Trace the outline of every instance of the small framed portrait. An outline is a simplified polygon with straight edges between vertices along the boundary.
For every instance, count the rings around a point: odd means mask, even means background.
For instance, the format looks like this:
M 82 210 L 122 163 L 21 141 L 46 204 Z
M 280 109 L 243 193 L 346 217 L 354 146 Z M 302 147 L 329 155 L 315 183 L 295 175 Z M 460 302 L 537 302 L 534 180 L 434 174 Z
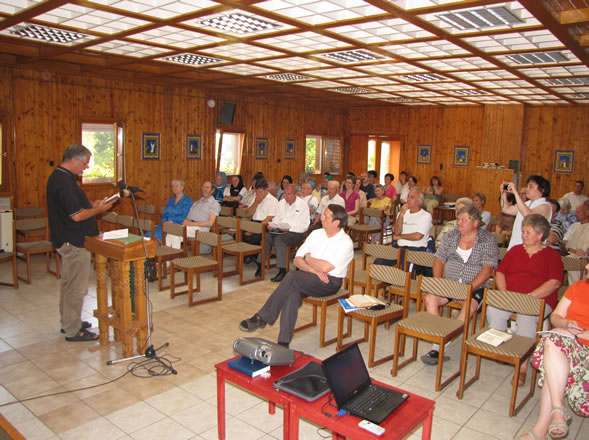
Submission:
M 431 164 L 431 152 L 432 146 L 430 145 L 418 145 L 417 154 L 417 164 Z
M 186 137 L 186 159 L 196 159 L 200 160 L 202 151 L 201 146 L 201 135 L 188 134 Z
M 467 167 L 469 163 L 469 152 L 470 148 L 467 146 L 454 146 L 453 166 L 458 166 Z
M 554 169 L 555 173 L 572 174 L 574 166 L 574 158 L 575 152 L 572 150 L 556 150 L 555 155 L 554 165 Z
M 142 160 L 160 160 L 160 133 L 147 133 L 143 132 L 142 135 Z
M 296 141 L 293 139 L 286 139 L 285 142 L 285 159 L 295 159 L 295 153 Z
M 256 159 L 267 159 L 268 157 L 268 139 L 266 138 L 256 138 Z

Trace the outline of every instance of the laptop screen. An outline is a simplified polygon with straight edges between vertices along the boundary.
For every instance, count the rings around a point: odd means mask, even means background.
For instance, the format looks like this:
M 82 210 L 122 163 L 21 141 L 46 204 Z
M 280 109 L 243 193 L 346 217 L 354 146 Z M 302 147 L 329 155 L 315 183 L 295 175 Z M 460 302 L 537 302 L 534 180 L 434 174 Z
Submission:
M 371 383 L 370 377 L 357 344 L 353 344 L 348 347 L 324 360 L 322 363 L 323 370 L 329 384 L 338 408 L 342 406 L 358 392 Z

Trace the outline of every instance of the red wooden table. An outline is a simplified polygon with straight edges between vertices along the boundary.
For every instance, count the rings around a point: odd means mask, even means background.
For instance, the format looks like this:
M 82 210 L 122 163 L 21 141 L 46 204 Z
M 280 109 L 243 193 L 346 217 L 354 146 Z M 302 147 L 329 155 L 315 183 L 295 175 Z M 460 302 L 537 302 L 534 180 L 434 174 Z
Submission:
M 299 433 L 299 418 L 303 417 L 332 431 L 334 439 L 350 438 L 355 439 L 401 439 L 405 437 L 415 428 L 423 422 L 422 439 L 430 439 L 435 402 L 415 394 L 406 392 L 410 397 L 390 416 L 380 425 L 385 429 L 385 433 L 380 437 L 358 427 L 360 419 L 349 415 L 329 417 L 323 413 L 323 405 L 327 402 L 329 394 L 313 402 L 309 402 L 287 393 L 275 390 L 272 385 L 278 379 L 303 366 L 310 361 L 321 362 L 313 357 L 304 355 L 297 357 L 293 366 L 275 366 L 270 368 L 271 378 L 264 378 L 260 376 L 252 378 L 227 366 L 228 360 L 220 363 L 215 366 L 217 370 L 217 396 L 218 434 L 220 440 L 225 440 L 225 381 L 235 384 L 269 401 L 269 413 L 274 414 L 276 404 L 283 407 L 283 440 L 297 440 Z M 327 404 L 325 411 L 333 415 L 338 411 L 334 408 Z M 404 391 L 380 382 L 372 380 L 377 384 L 400 391 Z

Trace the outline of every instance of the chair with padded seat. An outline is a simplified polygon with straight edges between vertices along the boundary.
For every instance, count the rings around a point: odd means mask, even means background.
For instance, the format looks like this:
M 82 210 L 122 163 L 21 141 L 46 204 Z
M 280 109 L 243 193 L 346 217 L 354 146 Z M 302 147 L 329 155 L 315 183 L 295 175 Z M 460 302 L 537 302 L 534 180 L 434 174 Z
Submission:
M 31 228 L 23 229 L 18 225 L 24 224 L 19 221 L 25 219 L 35 219 L 42 218 L 45 214 L 44 208 L 40 207 L 25 207 L 21 208 L 15 208 L 16 229 L 15 231 L 17 235 L 14 235 L 15 239 L 19 236 L 23 237 L 24 241 L 38 241 L 46 239 L 45 228 L 29 229 Z
M 418 345 L 419 340 L 425 340 L 439 345 L 439 357 L 435 382 L 435 392 L 439 391 L 461 374 L 459 369 L 442 382 L 444 359 L 445 344 L 457 338 L 462 334 L 462 341 L 466 340 L 469 325 L 470 315 L 466 313 L 464 322 L 454 318 L 433 315 L 422 309 L 422 297 L 426 294 L 432 294 L 457 300 L 464 300 L 464 307 L 470 307 L 472 286 L 441 278 L 425 277 L 421 274 L 418 279 L 418 290 L 416 312 L 398 322 L 395 330 L 394 359 L 391 374 L 394 378 L 401 368 L 417 359 Z M 413 337 L 413 348 L 412 355 L 400 364 L 399 358 L 404 355 L 405 337 Z
M 239 274 L 239 284 L 242 285 L 264 280 L 265 270 L 265 241 L 266 227 L 265 223 L 256 222 L 242 217 L 237 223 L 236 242 L 232 243 L 222 244 L 220 257 L 222 262 L 224 255 L 230 255 L 235 257 L 235 270 L 222 272 L 224 277 Z M 248 280 L 244 280 L 244 258 L 248 256 L 257 256 L 259 253 L 261 257 L 261 276 Z M 257 234 L 261 234 L 261 241 L 259 246 L 242 241 L 243 233 L 246 232 Z
M 42 231 L 41 240 L 31 241 L 17 242 L 15 246 L 17 257 L 26 262 L 27 269 L 27 274 L 26 278 L 18 277 L 29 285 L 31 282 L 31 256 L 38 254 L 45 254 L 46 262 L 46 268 L 47 272 L 56 275 L 56 278 L 60 279 L 60 261 L 57 255 L 55 259 L 56 268 L 54 272 L 51 268 L 51 259 L 56 253 L 51 242 L 48 239 L 49 235 L 48 228 L 48 222 L 47 218 L 28 218 L 26 219 L 19 219 L 15 221 L 15 228 L 25 231 Z M 23 257 L 18 256 L 19 252 Z
M 234 215 L 234 208 L 230 206 L 221 206 L 219 216 L 229 217 L 233 217 Z
M 348 231 L 353 241 L 357 241 L 360 248 L 362 248 L 364 243 L 367 243 L 370 235 L 377 233 L 380 237 L 379 243 L 383 242 L 385 224 L 387 215 L 382 210 L 378 209 L 365 207 L 360 209 L 358 218 L 358 222 L 353 225 L 348 226 Z M 378 226 L 369 225 L 367 222 L 369 217 L 380 219 L 380 225 Z
M 372 310 L 368 308 L 356 310 L 346 313 L 341 306 L 338 312 L 338 326 L 337 351 L 355 343 L 359 343 L 369 341 L 369 351 L 368 368 L 379 365 L 392 359 L 394 354 L 389 355 L 375 361 L 376 334 L 378 325 L 385 322 L 387 330 L 391 321 L 395 319 L 408 317 L 409 303 L 408 299 L 411 274 L 396 267 L 372 264 L 369 264 L 367 271 L 369 274 L 367 283 L 366 294 L 371 295 L 373 291 L 373 282 L 384 283 L 387 285 L 391 285 L 404 292 L 401 305 L 397 304 L 387 304 L 384 309 L 378 310 Z M 364 322 L 364 337 L 343 344 L 343 325 L 345 317 L 360 320 Z M 348 333 L 350 333 L 351 328 L 349 324 Z M 349 294 L 353 296 L 353 289 Z
M 43 217 L 45 212 L 44 208 L 40 207 L 23 207 L 19 208 L 15 208 L 15 219 L 32 218 L 39 218 Z
M 211 257 L 207 257 L 199 255 L 199 243 L 205 244 L 217 250 L 221 249 L 221 236 L 212 232 L 197 231 L 195 236 L 196 250 L 197 254 L 172 260 L 170 268 L 170 296 L 172 299 L 176 296 L 186 294 L 188 295 L 188 305 L 192 306 L 214 301 L 220 301 L 222 298 L 222 265 L 221 252 L 213 252 L 213 255 L 217 255 L 217 258 Z M 217 296 L 201 299 L 194 302 L 192 293 L 201 291 L 200 273 L 211 271 L 217 274 Z M 181 292 L 176 291 L 175 275 L 176 271 L 184 272 L 185 278 L 183 285 L 187 285 L 187 289 Z M 196 289 L 193 284 L 194 275 L 196 275 Z
M 187 241 L 186 236 L 186 226 L 180 225 L 167 222 L 162 224 L 162 243 L 166 242 L 166 236 L 171 235 L 177 237 L 183 241 L 180 249 L 175 248 L 165 245 L 161 245 L 156 248 L 156 254 L 155 256 L 157 264 L 158 280 L 158 290 L 161 291 L 169 287 L 163 285 L 163 281 L 167 276 L 167 263 L 173 259 L 187 256 L 186 245 Z
M 349 295 L 349 291 L 344 288 L 344 283 L 339 291 L 332 295 L 326 296 L 308 296 L 303 298 L 302 302 L 312 306 L 312 317 L 311 322 L 306 323 L 299 326 L 294 329 L 293 333 L 295 333 L 311 327 L 317 326 L 318 319 L 317 314 L 318 309 L 320 309 L 320 317 L 319 321 L 320 331 L 320 338 L 319 342 L 320 348 L 331 344 L 337 342 L 338 336 L 336 336 L 328 340 L 325 339 L 326 337 L 327 307 L 335 304 L 339 304 L 338 300 L 341 298 L 347 298 Z M 354 269 L 355 262 L 353 258 L 348 267 L 348 277 L 352 277 L 349 285 L 353 285 Z M 347 332 L 341 336 L 343 337 L 349 337 L 351 334 L 351 320 L 348 320 Z
M 509 340 L 496 347 L 476 339 L 490 328 L 485 326 L 487 307 L 491 306 L 498 309 L 527 315 L 544 316 L 545 304 L 544 300 L 529 295 L 516 292 L 490 289 L 485 289 L 480 329 L 466 340 L 462 346 L 460 383 L 457 395 L 458 399 L 462 399 L 465 390 L 480 377 L 481 357 L 492 359 L 496 361 L 511 364 L 515 367 L 509 411 L 509 417 L 515 416 L 525 404 L 534 394 L 537 370 L 531 367 L 532 375 L 529 392 L 516 407 L 519 374 L 521 367 L 530 357 L 534 351 L 540 337 L 531 338 L 515 335 Z M 467 361 L 469 353 L 476 356 L 476 367 L 474 375 L 466 382 Z M 542 330 L 543 320 L 539 318 L 537 328 L 538 332 Z
M 153 221 L 155 223 L 157 223 L 158 217 L 156 206 L 152 204 L 139 204 L 141 205 L 137 205 L 137 210 L 139 214 L 142 219 L 149 219 Z
M 131 232 L 137 235 L 141 235 L 139 228 L 140 226 L 144 236 L 149 233 L 151 237 L 155 237 L 155 231 L 154 233 L 155 226 L 154 222 L 150 219 L 133 219 L 133 223 L 130 229 Z
M 363 247 L 362 258 L 362 266 L 356 269 L 354 276 L 354 289 L 359 286 L 364 294 L 367 284 L 367 264 L 370 258 L 371 262 L 378 258 L 394 261 L 397 261 L 397 268 L 399 264 L 399 249 L 388 245 L 369 243 L 365 243 Z M 376 287 L 376 295 L 378 298 L 378 291 L 383 290 L 384 292 L 385 283 L 379 283 L 373 282 L 372 285 Z M 348 285 L 349 279 L 346 279 L 346 287 Z M 348 291 L 353 289 L 348 287 Z
M 117 222 L 118 214 L 115 212 L 110 211 L 105 213 L 100 217 L 99 222 L 99 230 L 102 232 L 118 229 L 118 220 Z
M 224 239 L 224 241 L 227 245 L 231 242 L 235 242 L 236 235 L 239 228 L 239 218 L 232 216 L 217 216 L 214 227 L 214 233 L 221 235 L 226 235 L 233 238 L 229 241 Z
M 117 222 L 120 227 L 125 228 L 132 229 L 134 226 L 134 217 L 130 215 L 118 215 L 117 218 Z
M 417 267 L 428 268 L 433 268 L 435 258 L 435 254 L 430 252 L 425 251 L 405 250 L 404 253 L 404 258 L 402 268 L 407 272 L 411 273 L 411 277 L 409 293 L 409 297 L 412 301 L 417 299 L 418 284 L 416 272 Z M 400 296 L 404 293 L 393 288 L 388 290 L 390 302 L 393 298 L 397 301 L 399 296 Z
M 12 250 L 5 249 L 4 252 L 0 252 L 0 264 L 3 263 L 11 262 L 12 266 L 12 274 L 13 282 L 11 283 L 0 281 L 0 285 L 5 286 L 10 286 L 16 289 L 19 287 L 16 257 L 15 242 L 14 239 L 12 245 Z M 13 218 L 11 218 L 12 223 L 12 227 L 13 237 L 16 237 L 15 232 L 15 222 Z

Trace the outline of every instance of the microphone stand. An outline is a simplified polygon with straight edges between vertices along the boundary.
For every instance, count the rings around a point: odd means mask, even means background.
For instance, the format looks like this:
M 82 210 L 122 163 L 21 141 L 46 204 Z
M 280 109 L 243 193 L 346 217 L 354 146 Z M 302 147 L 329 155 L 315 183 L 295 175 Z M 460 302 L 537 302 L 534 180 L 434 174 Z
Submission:
M 144 293 L 146 298 L 147 336 L 145 353 L 125 358 L 107 361 L 105 365 L 112 365 L 118 363 L 145 357 L 149 359 L 157 359 L 157 351 L 167 348 L 170 344 L 167 342 L 155 349 L 151 342 L 152 331 L 151 326 L 151 303 L 149 295 L 149 286 L 148 281 L 151 270 L 147 249 L 144 237 L 144 232 L 141 224 L 139 220 L 139 216 L 135 196 L 136 188 L 131 189 L 127 188 L 131 199 L 138 228 L 141 238 L 145 257 L 144 264 Z M 177 371 L 169 365 L 160 362 L 164 368 L 177 375 Z

